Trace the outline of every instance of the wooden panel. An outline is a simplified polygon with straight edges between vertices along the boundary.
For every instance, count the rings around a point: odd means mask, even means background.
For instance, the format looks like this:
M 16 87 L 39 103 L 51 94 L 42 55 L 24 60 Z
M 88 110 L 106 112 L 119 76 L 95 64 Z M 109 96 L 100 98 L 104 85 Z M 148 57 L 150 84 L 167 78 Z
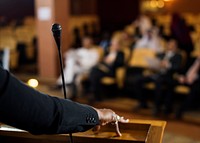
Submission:
M 38 49 L 39 74 L 41 77 L 50 78 L 57 78 L 59 72 L 58 61 L 58 54 L 54 39 L 53 38 L 51 30 L 51 27 L 53 23 L 58 23 L 62 25 L 62 45 L 63 53 L 68 48 L 70 39 L 69 30 L 69 5 L 69 0 L 47 0 L 43 1 L 39 0 L 35 0 L 35 4 L 36 6 L 35 8 L 37 13 L 42 8 L 46 7 L 50 9 L 50 13 L 51 13 L 50 19 L 46 20 L 42 20 L 38 18 L 38 15 L 36 21 L 37 27 Z

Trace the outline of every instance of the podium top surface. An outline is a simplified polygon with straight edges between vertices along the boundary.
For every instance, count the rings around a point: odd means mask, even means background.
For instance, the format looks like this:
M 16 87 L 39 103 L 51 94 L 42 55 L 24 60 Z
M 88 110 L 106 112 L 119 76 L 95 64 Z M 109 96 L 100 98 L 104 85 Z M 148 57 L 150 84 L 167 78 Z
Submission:
M 100 132 L 98 134 L 94 134 L 91 130 L 81 133 L 77 133 L 73 134 L 73 136 L 75 143 L 109 143 L 140 143 L 160 143 L 162 140 L 162 138 L 166 124 L 166 122 L 164 121 L 141 120 L 140 120 L 130 120 L 130 122 L 129 123 L 121 124 L 120 122 L 119 126 L 122 136 L 120 137 L 116 137 L 115 128 L 115 126 L 110 124 L 101 128 Z M 66 142 L 67 140 L 66 136 L 69 136 L 64 134 L 62 135 L 55 135 L 47 136 L 49 135 L 36 136 L 32 135 L 25 131 L 3 125 L 0 128 L 0 136 L 9 137 L 21 138 L 25 138 L 31 140 L 47 140 L 48 138 L 48 142 Z

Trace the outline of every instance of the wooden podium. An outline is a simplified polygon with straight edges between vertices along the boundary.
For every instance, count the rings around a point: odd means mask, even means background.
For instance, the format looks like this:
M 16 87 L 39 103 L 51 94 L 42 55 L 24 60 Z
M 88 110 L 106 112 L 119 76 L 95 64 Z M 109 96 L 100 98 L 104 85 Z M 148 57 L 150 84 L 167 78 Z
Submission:
M 109 125 L 102 128 L 100 132 L 97 134 L 95 134 L 90 130 L 86 132 L 82 133 L 77 133 L 73 134 L 74 143 L 161 143 L 164 132 L 165 127 L 167 122 L 163 121 L 159 121 L 141 120 L 132 120 L 128 123 L 124 124 L 119 124 L 121 133 L 122 133 L 122 137 L 116 137 L 115 128 L 113 125 Z M 16 143 L 48 143 L 65 143 L 69 141 L 68 135 L 42 135 L 36 136 L 24 131 L 12 128 L 9 128 L 4 125 L 1 125 L 0 130 L 0 139 L 1 143 L 15 142 Z

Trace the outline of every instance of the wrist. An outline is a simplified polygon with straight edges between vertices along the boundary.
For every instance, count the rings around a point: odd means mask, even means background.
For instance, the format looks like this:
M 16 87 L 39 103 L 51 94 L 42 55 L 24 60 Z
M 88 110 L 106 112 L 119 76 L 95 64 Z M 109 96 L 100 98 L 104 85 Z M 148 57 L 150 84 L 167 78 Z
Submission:
M 102 118 L 102 115 L 100 110 L 96 108 L 92 107 L 97 113 L 99 120 L 103 119 Z

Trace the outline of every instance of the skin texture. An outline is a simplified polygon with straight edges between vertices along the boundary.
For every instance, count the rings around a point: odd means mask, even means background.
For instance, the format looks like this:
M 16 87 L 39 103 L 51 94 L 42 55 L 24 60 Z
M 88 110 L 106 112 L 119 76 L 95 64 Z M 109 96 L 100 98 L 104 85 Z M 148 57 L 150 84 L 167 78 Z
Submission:
M 123 135 L 120 132 L 118 122 L 124 123 L 128 123 L 129 121 L 128 119 L 124 119 L 124 117 L 121 117 L 115 113 L 115 112 L 110 109 L 98 109 L 94 108 L 97 112 L 99 117 L 100 123 L 101 124 L 97 126 L 93 129 L 94 133 L 98 133 L 101 128 L 101 126 L 105 126 L 105 125 L 110 123 L 114 123 L 116 130 L 116 136 L 120 137 L 121 136 Z

